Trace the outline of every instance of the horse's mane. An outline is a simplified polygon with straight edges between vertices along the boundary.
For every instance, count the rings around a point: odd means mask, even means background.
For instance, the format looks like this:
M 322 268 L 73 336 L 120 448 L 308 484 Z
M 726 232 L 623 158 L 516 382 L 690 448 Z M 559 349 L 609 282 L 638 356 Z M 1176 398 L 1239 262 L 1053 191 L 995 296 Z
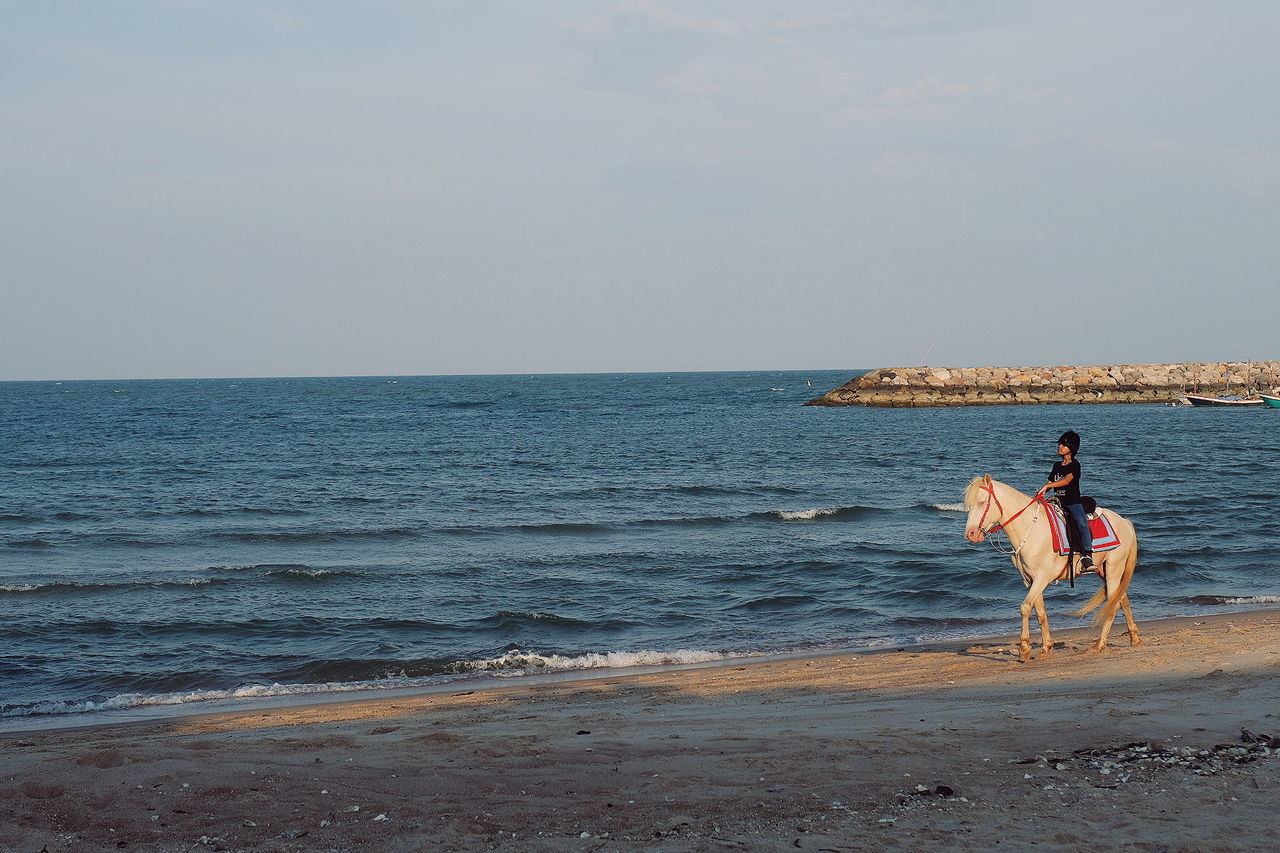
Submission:
M 974 478 L 967 486 L 964 493 L 963 502 L 966 510 L 970 510 L 977 506 L 981 498 L 982 489 L 984 478 L 980 476 Z

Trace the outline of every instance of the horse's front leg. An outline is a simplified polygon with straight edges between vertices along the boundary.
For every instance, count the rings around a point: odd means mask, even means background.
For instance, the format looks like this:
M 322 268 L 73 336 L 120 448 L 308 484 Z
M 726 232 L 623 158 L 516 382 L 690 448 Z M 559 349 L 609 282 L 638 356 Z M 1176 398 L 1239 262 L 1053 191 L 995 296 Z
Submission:
M 1034 605 L 1041 632 L 1042 646 L 1042 653 L 1040 657 L 1042 659 L 1048 658 L 1053 653 L 1053 641 L 1051 635 L 1042 591 L 1041 595 L 1035 600 Z
M 1029 619 L 1033 608 L 1037 610 L 1046 650 L 1051 648 L 1049 636 L 1047 617 L 1044 613 L 1043 594 L 1049 583 L 1049 578 L 1035 577 L 1020 608 L 1021 618 L 1021 631 L 1019 645 L 1019 655 L 1021 660 L 1025 662 L 1031 660 L 1031 653 Z

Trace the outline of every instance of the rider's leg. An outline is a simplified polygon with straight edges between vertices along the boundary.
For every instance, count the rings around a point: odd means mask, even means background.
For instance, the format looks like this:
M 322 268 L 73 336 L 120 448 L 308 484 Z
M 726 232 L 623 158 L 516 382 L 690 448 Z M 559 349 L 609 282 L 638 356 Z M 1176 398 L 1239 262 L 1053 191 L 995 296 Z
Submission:
M 1092 535 L 1083 505 L 1079 504 L 1070 504 L 1066 507 L 1075 525 L 1080 541 L 1081 567 L 1086 570 L 1090 570 L 1094 568 L 1092 557 Z

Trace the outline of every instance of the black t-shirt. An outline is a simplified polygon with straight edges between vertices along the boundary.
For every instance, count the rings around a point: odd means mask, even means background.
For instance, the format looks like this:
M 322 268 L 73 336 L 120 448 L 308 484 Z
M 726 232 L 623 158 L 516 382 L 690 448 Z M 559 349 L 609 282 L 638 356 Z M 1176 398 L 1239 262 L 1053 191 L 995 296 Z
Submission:
M 1049 478 L 1051 482 L 1055 482 L 1070 474 L 1074 475 L 1072 481 L 1064 487 L 1060 487 L 1055 490 L 1062 504 L 1067 505 L 1081 503 L 1080 485 L 1081 469 L 1079 461 L 1074 459 L 1069 463 L 1065 464 L 1060 461 L 1054 464 Z

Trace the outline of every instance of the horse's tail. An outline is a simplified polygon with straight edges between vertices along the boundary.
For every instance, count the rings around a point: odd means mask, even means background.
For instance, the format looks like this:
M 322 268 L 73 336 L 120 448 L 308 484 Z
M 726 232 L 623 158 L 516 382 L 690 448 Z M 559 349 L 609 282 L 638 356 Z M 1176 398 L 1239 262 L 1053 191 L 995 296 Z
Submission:
M 1073 615 L 1082 616 L 1090 612 L 1099 606 L 1106 598 L 1105 583 L 1091 598 L 1087 600 L 1083 606 L 1077 610 L 1073 612 Z
M 1121 577 L 1114 593 L 1108 598 L 1105 584 L 1080 608 L 1073 615 L 1081 616 L 1091 612 L 1105 601 L 1105 605 L 1093 619 L 1093 625 L 1097 626 L 1111 622 L 1115 617 L 1121 602 L 1126 594 L 1136 565 L 1138 554 L 1138 546 L 1135 540 L 1133 548 L 1128 556 L 1123 567 Z

